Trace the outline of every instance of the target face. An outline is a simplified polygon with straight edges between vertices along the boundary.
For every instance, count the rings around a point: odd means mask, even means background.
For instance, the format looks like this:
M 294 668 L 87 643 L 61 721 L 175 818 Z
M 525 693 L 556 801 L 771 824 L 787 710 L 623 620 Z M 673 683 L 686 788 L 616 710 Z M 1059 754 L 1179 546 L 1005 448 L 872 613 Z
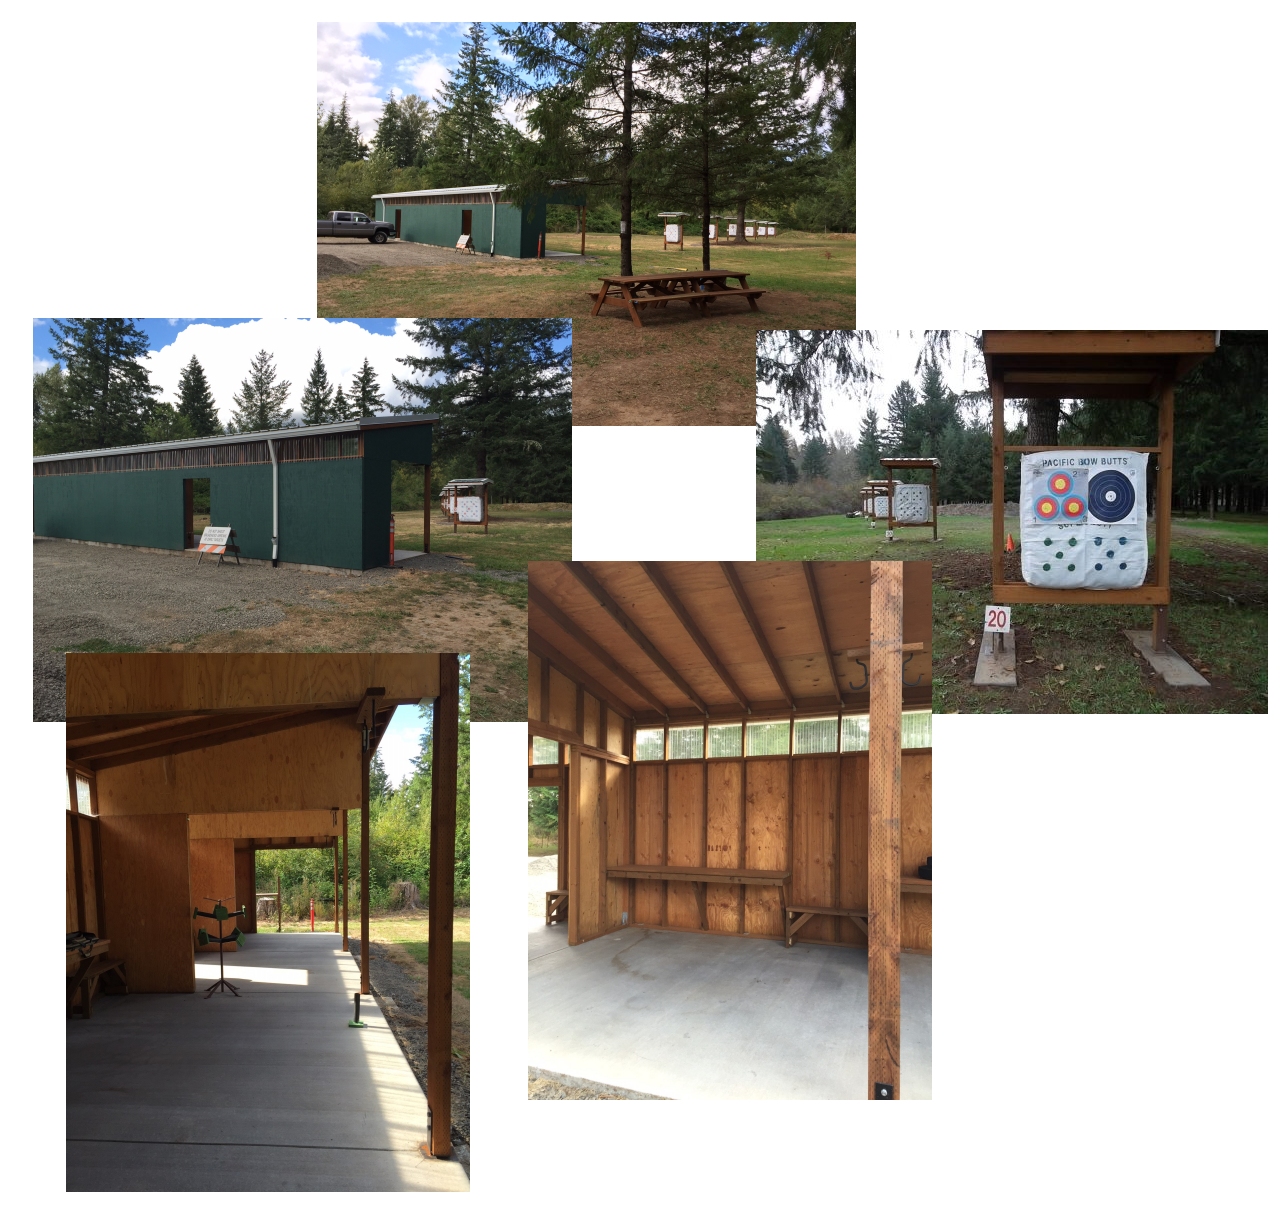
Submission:
M 1043 496 L 1036 501 L 1035 508 L 1036 515 L 1040 520 L 1049 522 L 1057 519 L 1059 512 L 1059 502 L 1055 499 L 1047 496 Z
M 1080 496 L 1070 496 L 1062 502 L 1062 514 L 1065 521 L 1077 521 L 1083 518 L 1086 512 L 1086 503 Z
M 1090 516 L 1099 522 L 1112 523 L 1122 521 L 1129 517 L 1135 506 L 1135 490 L 1132 480 L 1119 470 L 1105 469 L 1092 475 L 1089 482 L 1088 503 Z
M 1066 495 L 1071 491 L 1073 484 L 1072 478 L 1066 473 L 1060 471 L 1051 475 L 1048 481 L 1048 486 L 1051 493 L 1060 497 Z

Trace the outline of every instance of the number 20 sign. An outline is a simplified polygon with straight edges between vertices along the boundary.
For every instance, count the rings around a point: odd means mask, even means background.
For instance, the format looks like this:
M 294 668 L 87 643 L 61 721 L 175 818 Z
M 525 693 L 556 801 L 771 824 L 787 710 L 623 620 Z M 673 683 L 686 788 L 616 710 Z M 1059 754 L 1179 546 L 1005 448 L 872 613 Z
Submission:
M 1010 607 L 987 605 L 985 609 L 983 628 L 984 633 L 1004 633 L 1012 630 L 1011 621 Z

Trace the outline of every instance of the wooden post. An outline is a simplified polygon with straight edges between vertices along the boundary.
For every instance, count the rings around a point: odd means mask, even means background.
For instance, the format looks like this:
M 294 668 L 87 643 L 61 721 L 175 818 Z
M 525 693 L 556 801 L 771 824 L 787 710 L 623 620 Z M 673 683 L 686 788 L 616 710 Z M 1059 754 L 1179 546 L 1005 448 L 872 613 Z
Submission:
M 342 952 L 349 952 L 348 925 L 349 874 L 348 869 L 348 815 L 344 809 L 342 828 Z
M 430 865 L 429 876 L 428 1020 L 428 1100 L 431 1122 L 430 1151 L 437 1159 L 451 1156 L 452 959 L 454 915 L 454 880 L 458 767 L 459 663 L 457 654 L 440 654 L 440 693 L 433 703 Z
M 334 902 L 334 930 L 337 934 L 340 930 L 339 909 L 339 876 L 338 853 L 338 839 L 336 834 L 332 840 L 333 858 Z
M 933 540 L 938 541 L 937 526 L 937 479 L 938 467 L 934 465 L 931 469 L 931 520 L 933 532 Z
M 580 255 L 585 257 L 585 222 L 586 206 L 580 206 Z
M 1174 423 L 1174 380 L 1167 379 L 1162 382 L 1159 396 L 1158 435 L 1155 548 L 1157 559 L 1157 585 L 1168 588 L 1170 583 L 1170 551 L 1172 488 L 1174 453 L 1173 441 Z M 1168 607 L 1158 606 L 1153 609 L 1153 651 L 1158 652 L 1164 651 L 1168 634 Z M 1146 522 L 1142 529 L 1146 536 Z
M 1003 383 L 997 380 L 992 382 L 991 393 L 993 408 L 992 433 L 993 451 L 992 498 L 993 531 L 991 561 L 993 586 L 1003 582 L 1004 513 L 1004 402 Z
M 276 899 L 277 907 L 278 933 L 282 932 L 282 904 L 281 877 L 278 872 L 277 879 L 277 890 Z
M 428 462 L 424 468 L 424 529 L 423 548 L 425 553 L 430 553 L 430 517 L 431 497 L 430 493 L 431 471 L 431 466 Z
M 369 900 L 370 824 L 370 804 L 369 773 L 372 754 L 369 748 L 372 741 L 373 729 L 371 724 L 362 734 L 363 745 L 361 755 L 361 826 L 360 839 L 361 851 L 360 874 L 360 943 L 361 995 L 371 994 L 370 972 Z M 376 702 L 370 705 L 371 718 L 376 711 Z
M 900 1099 L 900 985 L 899 972 L 901 864 L 901 757 L 903 569 L 900 561 L 872 561 L 869 745 L 868 919 L 868 1099 Z M 890 1088 L 888 1095 L 876 1096 L 877 1084 Z

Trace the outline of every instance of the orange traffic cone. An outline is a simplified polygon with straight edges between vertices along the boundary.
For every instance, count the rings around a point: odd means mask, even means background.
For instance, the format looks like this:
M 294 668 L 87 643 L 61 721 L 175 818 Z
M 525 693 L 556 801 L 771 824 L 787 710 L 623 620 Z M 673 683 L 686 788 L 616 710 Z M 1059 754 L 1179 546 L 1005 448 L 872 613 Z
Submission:
M 1005 546 L 1005 551 L 1012 554 L 1014 550 L 1014 545 L 1011 533 L 1007 533 L 1007 536 Z

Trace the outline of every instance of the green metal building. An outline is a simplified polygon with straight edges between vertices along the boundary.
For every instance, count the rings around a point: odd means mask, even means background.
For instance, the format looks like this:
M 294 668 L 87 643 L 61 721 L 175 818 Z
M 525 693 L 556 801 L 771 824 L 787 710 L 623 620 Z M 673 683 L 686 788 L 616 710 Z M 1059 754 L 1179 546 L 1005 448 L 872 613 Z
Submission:
M 196 543 L 192 522 L 192 492 L 195 479 L 210 479 L 210 524 L 232 527 L 243 557 L 362 571 L 388 563 L 392 460 L 425 466 L 425 494 L 430 471 L 433 416 L 399 415 L 306 427 L 34 457 L 34 532 L 39 536 L 175 550 L 191 549 Z
M 394 222 L 397 239 L 454 248 L 463 234 L 471 234 L 474 250 L 480 254 L 530 259 L 539 255 L 539 240 L 546 230 L 546 215 L 548 203 L 582 205 L 585 199 L 582 190 L 559 190 L 521 206 L 512 201 L 505 186 L 493 184 L 381 194 L 373 197 L 375 219 Z

